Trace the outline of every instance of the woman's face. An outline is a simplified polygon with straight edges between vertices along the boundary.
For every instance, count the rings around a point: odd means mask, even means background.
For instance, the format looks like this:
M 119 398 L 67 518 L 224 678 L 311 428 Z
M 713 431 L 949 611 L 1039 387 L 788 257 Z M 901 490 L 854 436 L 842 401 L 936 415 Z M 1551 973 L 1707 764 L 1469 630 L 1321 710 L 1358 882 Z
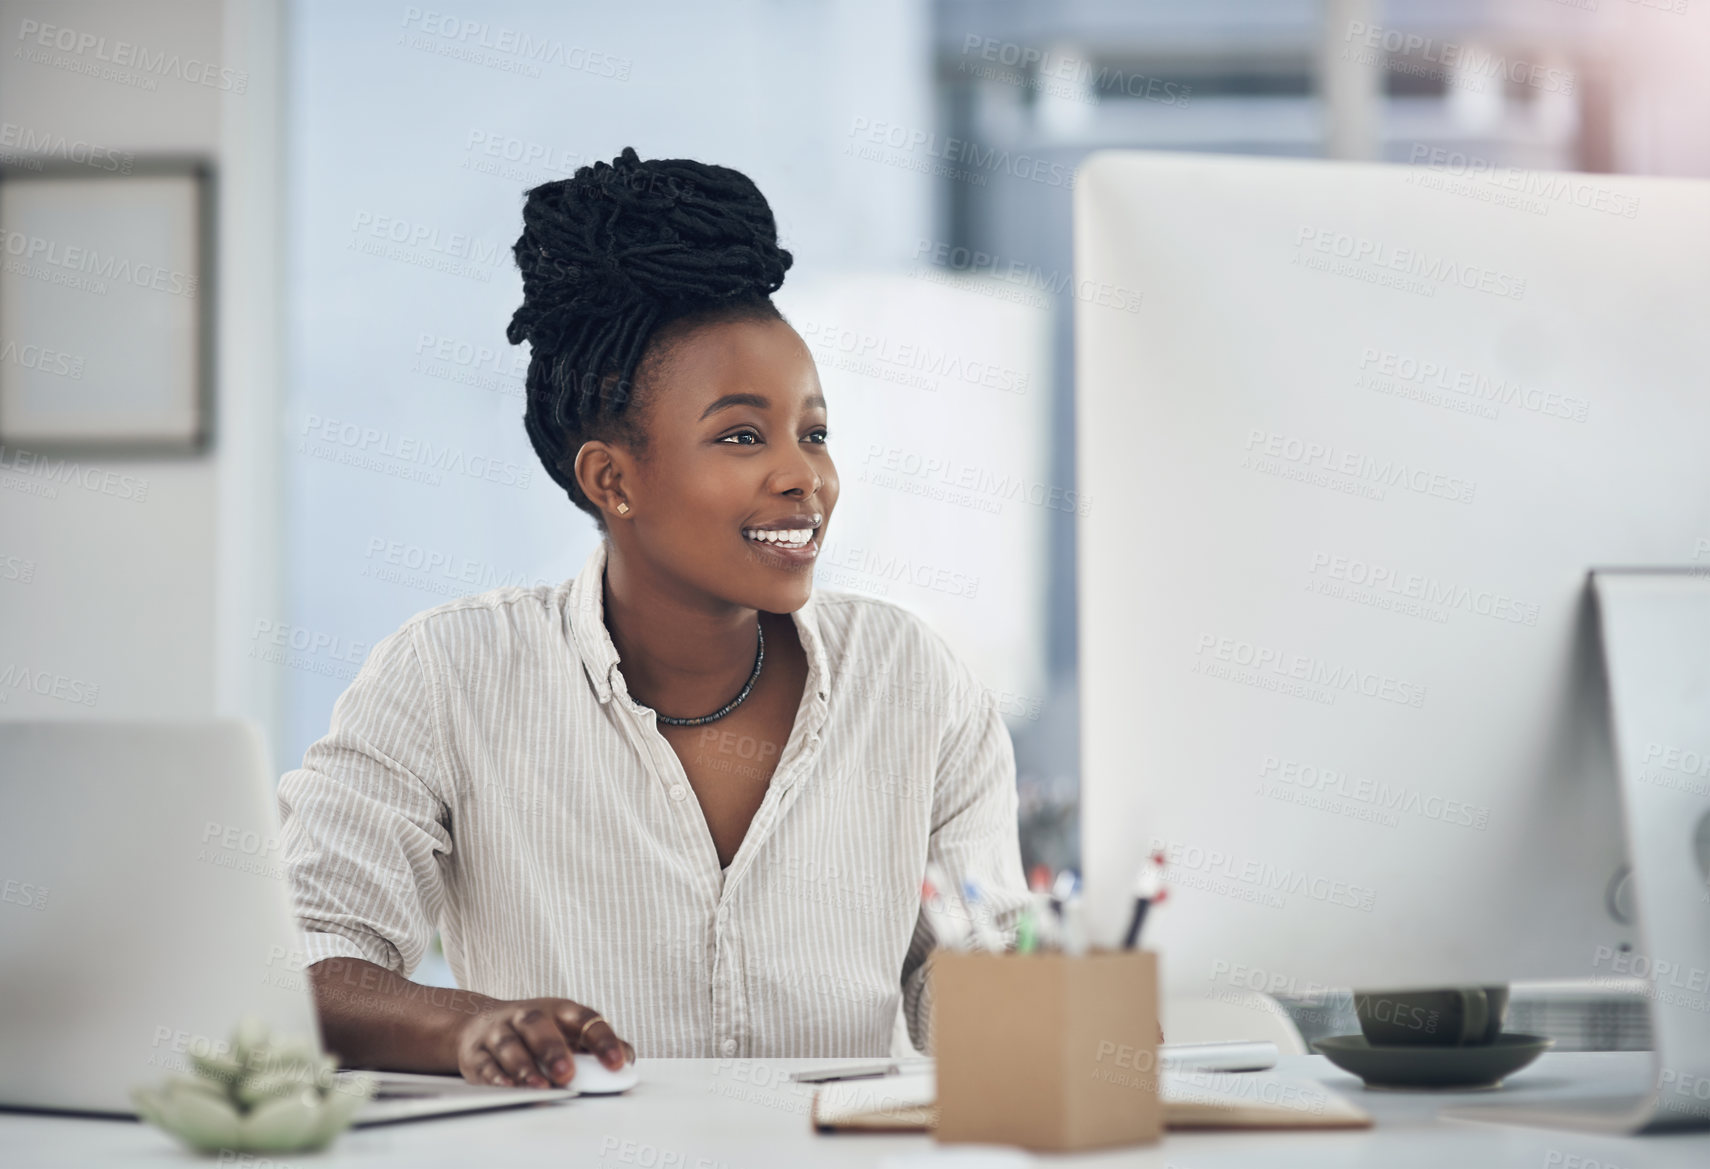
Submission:
M 838 496 L 839 482 L 828 447 L 826 406 L 810 351 L 787 323 L 774 319 L 721 322 L 699 326 L 669 345 L 649 373 L 648 393 L 641 402 L 647 444 L 644 459 L 614 449 L 630 513 L 606 516 L 614 541 L 660 570 L 714 600 L 777 613 L 793 612 L 809 600 L 814 565 Z M 809 533 L 804 543 L 783 542 L 787 531 Z

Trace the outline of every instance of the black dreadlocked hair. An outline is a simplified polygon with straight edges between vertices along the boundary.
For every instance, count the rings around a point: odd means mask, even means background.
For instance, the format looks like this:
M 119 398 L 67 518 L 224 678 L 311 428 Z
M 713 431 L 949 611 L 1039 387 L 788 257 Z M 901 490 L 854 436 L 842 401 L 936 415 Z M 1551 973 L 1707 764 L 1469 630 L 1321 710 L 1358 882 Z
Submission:
M 673 341 L 698 324 L 733 319 L 782 319 L 769 296 L 780 288 L 793 256 L 777 244 L 775 220 L 766 199 L 747 176 L 735 170 L 685 159 L 642 160 L 627 146 L 615 161 L 582 167 L 573 176 L 529 189 L 523 210 L 524 230 L 513 248 L 525 294 L 506 331 L 511 344 L 531 343 L 524 426 L 545 469 L 577 505 L 604 526 L 602 515 L 574 480 L 574 460 L 587 439 L 617 440 L 639 452 L 646 448 L 634 407 L 637 368 L 664 352 Z

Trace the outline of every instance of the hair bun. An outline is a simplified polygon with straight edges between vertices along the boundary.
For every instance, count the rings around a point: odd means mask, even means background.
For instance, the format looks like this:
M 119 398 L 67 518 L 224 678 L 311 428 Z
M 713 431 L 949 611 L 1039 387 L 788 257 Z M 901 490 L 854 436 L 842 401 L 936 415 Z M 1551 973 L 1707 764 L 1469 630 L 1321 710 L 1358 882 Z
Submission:
M 736 170 L 684 159 L 642 160 L 627 146 L 616 160 L 580 168 L 574 176 L 530 189 L 523 210 L 524 229 L 513 250 L 525 294 L 506 331 L 512 344 L 528 340 L 537 353 L 574 348 L 587 329 L 620 322 L 644 330 L 671 317 L 726 302 L 766 297 L 780 288 L 793 256 L 778 245 L 774 215 L 753 181 Z

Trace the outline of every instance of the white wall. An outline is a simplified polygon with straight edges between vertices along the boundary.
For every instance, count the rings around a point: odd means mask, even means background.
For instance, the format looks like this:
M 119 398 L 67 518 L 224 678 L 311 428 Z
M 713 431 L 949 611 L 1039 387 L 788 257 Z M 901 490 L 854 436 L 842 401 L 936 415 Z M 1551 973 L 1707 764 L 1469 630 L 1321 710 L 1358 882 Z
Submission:
M 264 502 L 275 495 L 253 411 L 265 408 L 269 383 L 245 359 L 270 350 L 266 287 L 274 274 L 244 237 L 269 225 L 267 197 L 253 183 L 277 148 L 267 129 L 275 40 L 252 38 L 272 4 L 213 0 L 141 5 L 123 0 L 65 0 L 53 3 L 1 0 L 0 165 L 27 167 L 32 156 L 83 158 L 91 145 L 116 155 L 191 154 L 210 158 L 220 174 L 218 202 L 224 209 L 216 278 L 215 440 L 211 452 L 193 458 L 72 460 L 80 472 L 92 466 L 148 484 L 131 499 L 100 491 L 100 476 L 82 476 L 8 448 L 0 481 L 0 717 L 184 716 L 232 710 L 258 717 L 271 733 L 273 698 L 269 676 L 240 660 L 228 627 L 247 619 L 245 599 L 274 589 L 268 555 L 278 535 Z M 112 63 L 118 42 L 145 47 L 161 65 L 153 70 Z M 214 63 L 230 89 L 197 85 L 182 76 L 186 62 Z
M 943 272 L 940 284 L 909 275 L 812 277 L 786 283 L 776 300 L 812 352 L 828 402 L 829 440 L 843 489 L 814 572 L 816 587 L 875 595 L 918 613 L 959 652 L 993 695 L 998 710 L 1018 729 L 1041 718 L 1046 688 L 1044 623 L 1051 482 L 1048 443 L 1052 316 L 1046 304 L 1013 299 L 1019 288 L 995 277 Z M 1057 510 L 1072 513 L 1075 503 L 1058 493 Z

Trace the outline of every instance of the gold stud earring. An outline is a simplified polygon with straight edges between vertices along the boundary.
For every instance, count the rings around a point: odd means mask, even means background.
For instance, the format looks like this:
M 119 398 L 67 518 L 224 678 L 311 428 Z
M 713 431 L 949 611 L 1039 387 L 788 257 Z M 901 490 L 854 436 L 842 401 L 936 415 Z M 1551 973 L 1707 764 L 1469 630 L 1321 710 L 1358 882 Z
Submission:
M 630 509 L 626 501 L 619 501 L 615 508 L 620 515 L 626 515 Z

